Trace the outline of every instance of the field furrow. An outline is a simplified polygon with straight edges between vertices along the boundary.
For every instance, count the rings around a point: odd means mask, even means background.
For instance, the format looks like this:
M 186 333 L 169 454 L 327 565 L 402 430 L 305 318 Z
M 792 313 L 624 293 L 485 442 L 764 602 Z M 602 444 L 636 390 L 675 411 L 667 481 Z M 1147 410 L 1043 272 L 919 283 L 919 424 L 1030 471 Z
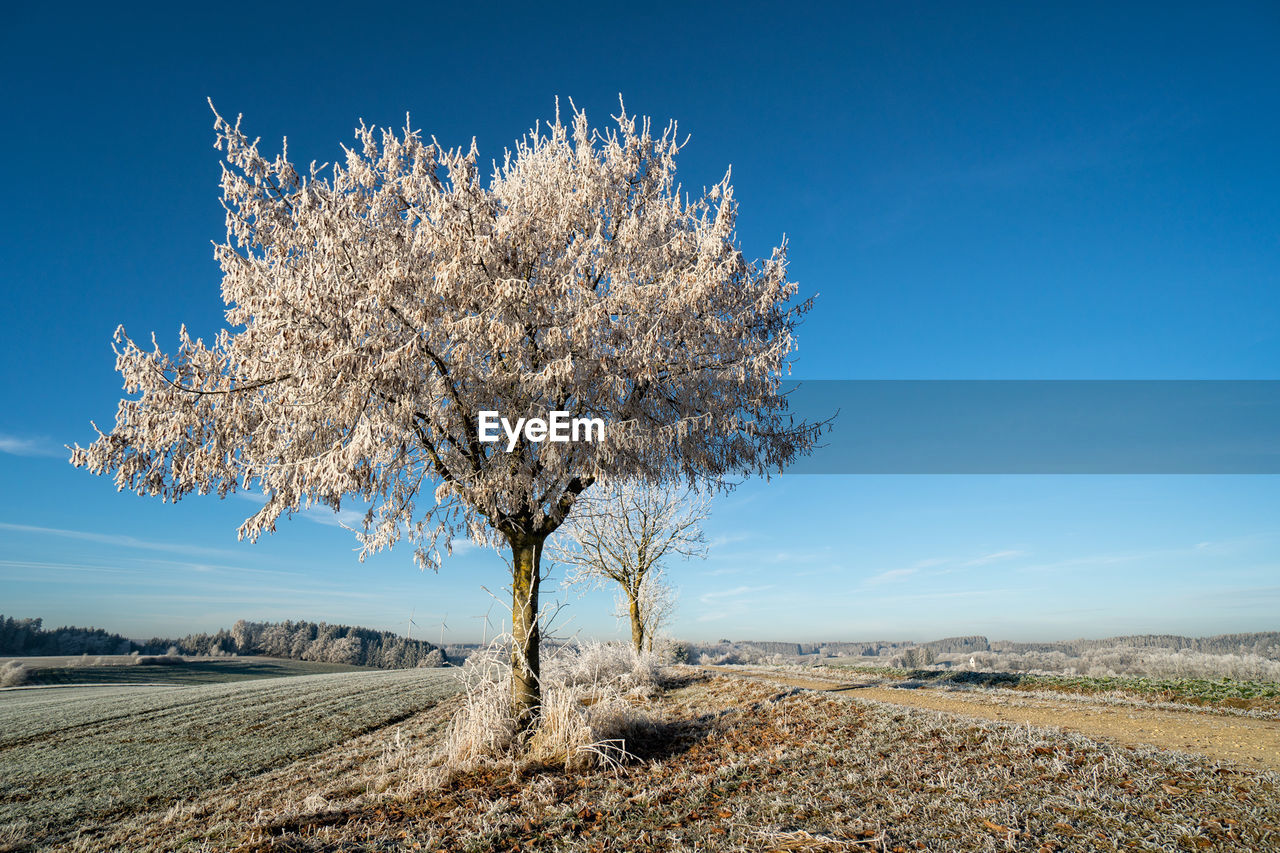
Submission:
M 6 742 L 0 750 L 0 823 L 27 827 L 30 835 L 49 839 L 73 828 L 82 829 L 144 809 L 153 809 L 228 782 L 249 777 L 412 715 L 457 691 L 457 683 L 449 673 L 438 670 L 404 670 L 307 676 L 171 689 L 142 689 L 137 694 L 113 695 L 107 704 L 77 697 L 57 711 L 46 701 L 0 702 L 0 727 Z

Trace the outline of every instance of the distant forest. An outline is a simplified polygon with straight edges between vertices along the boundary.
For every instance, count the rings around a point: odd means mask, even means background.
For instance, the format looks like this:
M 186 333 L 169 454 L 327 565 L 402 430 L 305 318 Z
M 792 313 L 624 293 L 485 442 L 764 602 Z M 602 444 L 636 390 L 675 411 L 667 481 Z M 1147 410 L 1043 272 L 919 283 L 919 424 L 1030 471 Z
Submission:
M 154 638 L 142 643 L 96 628 L 62 627 L 50 630 L 42 627 L 43 619 L 16 619 L 0 615 L 0 656 L 91 655 L 164 654 L 171 648 L 184 655 L 257 655 L 384 668 L 405 668 L 443 663 L 443 655 L 428 641 L 407 639 L 390 632 L 350 626 L 300 621 L 276 623 L 237 621 L 231 628 L 212 633 L 191 634 L 178 639 Z
M 154 638 L 142 643 L 95 628 L 67 627 L 45 630 L 40 619 L 15 619 L 0 615 L 0 656 L 164 654 L 173 646 L 183 655 L 257 655 L 384 668 L 407 668 L 444 663 L 443 651 L 428 641 L 407 639 L 391 632 L 350 626 L 300 621 L 274 623 L 239 620 L 230 629 L 189 635 L 178 639 Z M 1006 654 L 1057 653 L 1075 657 L 1119 647 L 1194 652 L 1211 655 L 1249 655 L 1280 662 L 1280 631 L 1220 635 L 1200 638 L 1171 635 L 1140 635 L 1041 643 L 991 641 L 980 635 L 947 638 L 919 644 L 903 641 L 800 643 L 730 641 L 686 646 L 697 658 L 752 661 L 771 654 L 786 657 L 813 655 L 826 656 L 887 657 L 915 648 L 935 655 L 989 653 Z
M 1178 651 L 1184 650 L 1217 655 L 1253 655 L 1273 660 L 1280 660 L 1280 631 L 1224 634 L 1200 638 L 1173 635 L 1134 635 L 1095 640 L 1081 639 L 1048 643 L 1028 643 L 997 641 L 990 644 L 990 651 L 1019 653 L 1060 651 L 1070 655 L 1079 655 L 1089 651 L 1119 646 L 1167 649 Z
M 142 648 L 138 644 L 124 637 L 95 628 L 63 627 L 52 630 L 42 629 L 42 619 L 16 619 L 0 615 L 0 655 L 12 656 L 67 655 L 110 655 L 129 654 Z
M 1188 651 L 1211 655 L 1251 655 L 1280 662 L 1280 632 L 1264 632 L 1227 634 L 1198 638 L 1175 635 L 1131 635 L 1092 640 L 1082 639 L 1041 643 L 991 641 L 980 635 L 946 638 L 923 643 L 883 640 L 863 642 L 795 643 L 765 641 L 731 641 L 726 639 L 713 644 L 690 644 L 689 649 L 694 654 L 715 662 L 750 662 L 772 656 L 787 658 L 815 655 L 822 657 L 870 657 L 891 658 L 913 649 L 933 655 L 968 655 L 981 652 L 1006 654 L 1055 653 L 1076 657 L 1092 652 L 1116 648 L 1155 649 L 1177 652 Z

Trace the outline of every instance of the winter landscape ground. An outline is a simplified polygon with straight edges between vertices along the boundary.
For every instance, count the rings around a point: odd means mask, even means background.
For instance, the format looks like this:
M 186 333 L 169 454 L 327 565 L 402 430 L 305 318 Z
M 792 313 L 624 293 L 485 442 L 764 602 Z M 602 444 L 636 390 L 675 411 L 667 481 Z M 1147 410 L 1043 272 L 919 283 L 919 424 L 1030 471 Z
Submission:
M 1268 695 L 1210 696 L 1198 680 L 1070 679 L 955 678 L 934 672 L 825 666 L 637 666 L 626 654 L 584 651 L 565 666 L 571 708 L 598 738 L 623 736 L 626 749 L 601 762 L 570 741 L 513 759 L 460 753 L 459 728 L 483 693 L 475 689 L 476 668 L 353 671 L 226 682 L 163 684 L 163 674 L 182 667 L 133 667 L 157 673 L 153 684 L 11 688 L 0 694 L 0 850 L 309 851 L 332 850 L 1266 850 L 1280 847 L 1280 714 L 1275 690 L 1218 680 L 1219 693 Z M 559 714 L 556 691 L 548 687 L 548 712 Z M 259 661 L 285 669 L 301 662 Z

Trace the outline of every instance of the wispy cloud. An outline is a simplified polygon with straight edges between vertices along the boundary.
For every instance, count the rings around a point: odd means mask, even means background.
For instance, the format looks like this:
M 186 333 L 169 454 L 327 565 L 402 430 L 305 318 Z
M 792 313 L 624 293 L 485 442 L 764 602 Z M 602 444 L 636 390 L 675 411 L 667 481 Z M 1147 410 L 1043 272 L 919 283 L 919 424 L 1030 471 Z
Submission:
M 1141 158 L 1154 144 L 1187 129 L 1187 115 L 1152 108 L 1107 125 L 1091 128 L 1087 136 L 1059 138 L 1037 145 L 1014 145 L 1003 150 L 984 149 L 979 159 L 937 161 L 923 169 L 913 162 L 909 171 L 881 172 L 875 175 L 879 205 L 866 208 L 867 214 L 849 223 L 841 221 L 843 230 L 850 233 L 856 247 L 865 249 L 902 238 L 920 226 L 922 216 L 935 209 L 933 200 L 952 191 L 992 193 L 1058 181 L 1111 164 Z
M 78 540 L 129 548 L 191 554 L 195 555 L 232 556 L 235 552 L 224 549 L 212 548 L 184 543 L 168 543 L 139 539 L 128 535 L 103 533 L 0 522 L 0 530 Z
M 142 574 L 139 570 L 93 564 L 70 563 L 45 561 L 0 560 L 0 568 L 14 568 L 18 569 L 61 572 L 105 573 L 110 574 L 130 574 L 135 575 Z
M 875 585 L 903 580 L 919 573 L 924 570 L 932 569 L 953 562 L 948 558 L 941 558 L 933 557 L 919 560 L 907 567 L 893 569 L 884 571 L 867 579 L 863 582 L 865 586 Z
M 1110 124 L 1091 128 L 1087 136 L 1078 135 L 1054 138 L 1051 142 L 1029 147 L 1019 146 L 1000 151 L 984 152 L 983 158 L 936 174 L 936 182 L 983 188 L 1022 187 L 1059 176 L 1083 172 L 1138 156 L 1156 140 L 1162 140 L 1185 129 L 1185 117 L 1151 107 Z
M 0 452 L 12 455 L 31 457 L 61 457 L 69 455 L 65 449 L 46 439 L 23 438 L 5 433 L 0 433 Z
M 751 586 L 741 585 L 732 589 L 712 591 L 701 595 L 699 599 L 703 604 L 709 604 L 720 601 L 737 598 L 757 592 L 765 591 L 773 588 L 772 585 Z
M 1206 565 L 1205 561 L 1232 558 L 1238 563 L 1244 556 L 1254 552 L 1260 547 L 1270 547 L 1277 537 L 1273 531 L 1264 531 L 1259 533 L 1228 539 L 1213 541 L 1204 541 L 1182 546 L 1097 553 L 1022 566 L 1018 570 L 1034 573 L 1044 573 L 1070 569 L 1146 563 L 1158 560 L 1167 562 L 1190 560 L 1193 564 Z
M 902 581 L 918 575 L 929 577 L 937 577 L 967 569 L 980 567 L 1006 560 L 1027 556 L 1027 552 L 1013 549 L 1004 549 L 972 558 L 962 557 L 933 557 L 919 560 L 909 566 L 883 571 L 864 580 L 863 587 L 870 587 Z
M 1135 551 L 1097 554 L 1064 559 L 1021 567 L 1021 571 L 1032 573 L 1048 573 L 1071 569 L 1118 565 L 1143 562 L 1160 557 L 1170 557 L 1194 552 L 1198 549 L 1193 548 L 1186 551 L 1179 549 L 1157 549 L 1149 551 Z
M 809 550 L 780 550 L 770 554 L 762 554 L 757 557 L 759 562 L 776 564 L 783 563 L 794 565 L 829 561 L 832 557 L 833 550 L 830 546 L 821 549 Z
M 920 568 L 912 567 L 906 567 L 885 571 L 866 580 L 866 585 L 875 585 L 902 580 L 918 573 Z
M 963 562 L 959 564 L 959 568 L 965 568 L 982 566 L 995 562 L 1019 557 L 1028 556 L 1027 552 L 1019 550 L 1008 549 L 995 552 L 969 560 Z
M 110 575 L 109 590 L 96 592 L 95 596 L 128 599 L 238 602 L 248 605 L 271 601 L 305 602 L 394 599 L 398 593 L 391 589 L 372 588 L 355 590 L 349 582 L 299 574 L 268 579 L 253 570 L 232 567 L 214 572 L 177 573 L 152 567 L 130 569 L 93 563 L 44 561 L 0 560 L 0 580 L 52 585 L 56 588 L 65 588 L 67 573 L 81 573 L 83 582 L 90 583 L 93 575 Z
M 710 577 L 740 574 L 746 570 L 740 565 L 733 565 L 704 571 L 699 573 L 700 575 Z
M 148 564 L 167 569 L 185 569 L 200 573 L 241 573 L 262 576 L 304 577 L 309 573 L 279 569 L 269 569 L 255 568 L 237 565 L 144 558 L 131 558 L 131 563 Z
M 754 594 L 772 589 L 774 585 L 763 585 L 755 586 L 742 585 L 726 590 L 716 590 L 702 594 L 698 600 L 707 609 L 700 613 L 696 621 L 701 622 L 715 621 L 742 614 L 751 608 Z
M 978 597 L 992 597 L 1006 594 L 1015 591 L 1008 588 L 995 588 L 991 589 L 942 591 L 911 594 L 905 594 L 877 597 L 878 602 L 902 602 L 955 599 Z
M 825 567 L 797 571 L 793 573 L 793 577 L 808 577 L 835 574 L 844 571 L 844 566 L 837 564 L 833 564 Z
M 713 538 L 708 542 L 709 548 L 713 549 L 748 540 L 752 538 L 751 534 L 747 533 L 735 533 L 731 534 L 724 534 Z

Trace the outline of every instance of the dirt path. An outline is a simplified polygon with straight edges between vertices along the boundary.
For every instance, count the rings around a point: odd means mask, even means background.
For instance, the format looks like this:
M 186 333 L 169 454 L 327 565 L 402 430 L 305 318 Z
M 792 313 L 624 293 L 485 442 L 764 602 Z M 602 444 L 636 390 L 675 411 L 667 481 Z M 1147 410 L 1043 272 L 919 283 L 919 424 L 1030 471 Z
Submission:
M 749 674 L 718 667 L 705 666 L 699 668 L 719 674 L 774 682 L 851 698 L 859 698 L 1007 722 L 1057 728 L 1127 745 L 1148 746 L 1194 753 L 1249 768 L 1280 771 L 1280 722 L 1242 717 L 1222 716 L 1189 710 L 1185 712 L 1056 701 L 1039 697 L 1020 698 L 1018 705 L 1001 704 L 978 693 L 956 693 L 925 689 L 904 689 L 863 686 L 789 676 Z

